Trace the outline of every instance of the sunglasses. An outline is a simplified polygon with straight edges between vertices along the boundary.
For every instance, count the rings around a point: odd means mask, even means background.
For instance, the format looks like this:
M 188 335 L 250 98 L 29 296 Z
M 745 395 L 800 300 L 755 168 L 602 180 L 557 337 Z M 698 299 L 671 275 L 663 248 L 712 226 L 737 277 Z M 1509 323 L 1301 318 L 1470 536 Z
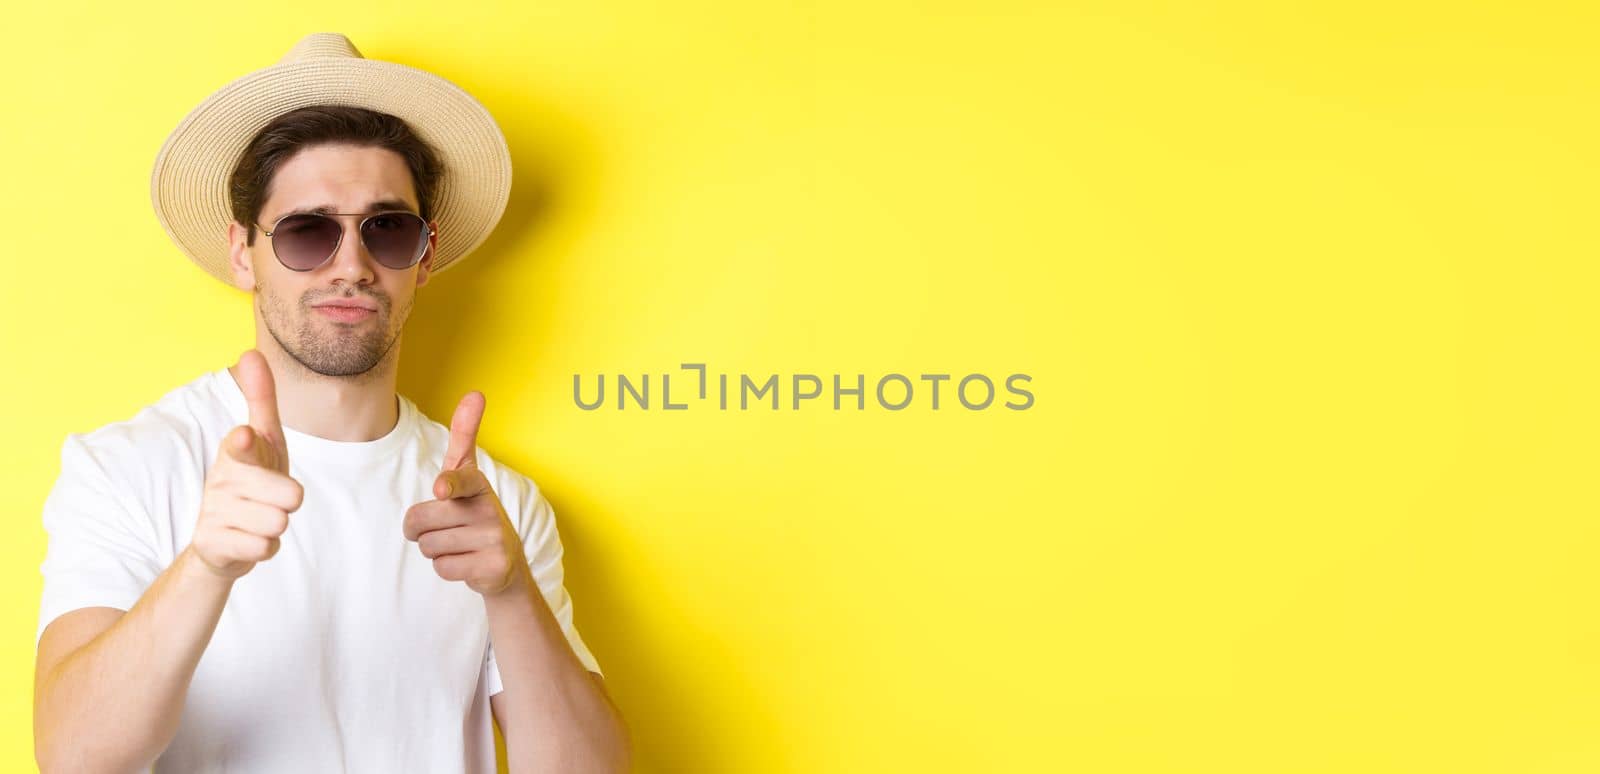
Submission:
M 364 213 L 294 213 L 278 218 L 270 231 L 262 227 L 262 233 L 270 239 L 275 256 L 284 267 L 297 272 L 311 271 L 327 263 L 337 252 L 345 232 L 344 226 L 334 215 L 353 217 Z M 424 255 L 435 229 L 418 215 L 407 211 L 385 211 L 364 216 L 358 228 L 363 245 L 378 263 L 390 269 L 403 270 L 415 265 Z

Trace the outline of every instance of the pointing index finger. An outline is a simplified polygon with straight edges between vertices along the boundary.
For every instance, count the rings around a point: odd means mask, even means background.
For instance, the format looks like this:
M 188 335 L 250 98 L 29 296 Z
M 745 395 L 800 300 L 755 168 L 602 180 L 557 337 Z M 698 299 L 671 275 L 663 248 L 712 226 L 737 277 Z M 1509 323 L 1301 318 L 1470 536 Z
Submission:
M 443 465 L 444 470 L 452 470 L 467 466 L 476 467 L 476 437 L 485 408 L 486 400 L 482 393 L 476 390 L 468 393 L 461 399 L 452 417 L 449 442 Z
M 276 397 L 273 376 L 264 356 L 257 349 L 246 350 L 238 362 L 240 387 L 248 407 L 248 423 L 266 437 L 275 440 L 283 437 Z

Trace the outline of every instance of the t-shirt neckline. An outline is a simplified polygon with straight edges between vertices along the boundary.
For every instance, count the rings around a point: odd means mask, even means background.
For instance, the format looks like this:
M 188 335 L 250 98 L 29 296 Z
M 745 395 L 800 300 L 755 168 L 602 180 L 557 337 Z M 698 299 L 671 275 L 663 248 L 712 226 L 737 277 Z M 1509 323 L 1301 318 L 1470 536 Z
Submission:
M 384 436 L 368 441 L 337 441 L 305 433 L 286 426 L 283 429 L 290 460 L 310 458 L 341 463 L 361 463 L 378 459 L 396 450 L 407 440 L 416 424 L 414 406 L 402 395 L 395 393 L 398 406 L 397 423 Z M 211 372 L 215 389 L 225 402 L 236 425 L 248 423 L 248 407 L 241 389 L 226 366 Z

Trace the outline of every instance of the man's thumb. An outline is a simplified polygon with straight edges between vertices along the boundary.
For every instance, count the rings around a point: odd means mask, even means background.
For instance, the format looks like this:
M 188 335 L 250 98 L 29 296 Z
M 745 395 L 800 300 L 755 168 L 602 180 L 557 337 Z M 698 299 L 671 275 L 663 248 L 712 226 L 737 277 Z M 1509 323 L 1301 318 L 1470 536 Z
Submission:
M 241 425 L 233 428 L 224 438 L 222 444 L 225 453 L 237 461 L 252 464 L 257 464 L 256 455 L 253 451 L 256 433 L 247 425 Z

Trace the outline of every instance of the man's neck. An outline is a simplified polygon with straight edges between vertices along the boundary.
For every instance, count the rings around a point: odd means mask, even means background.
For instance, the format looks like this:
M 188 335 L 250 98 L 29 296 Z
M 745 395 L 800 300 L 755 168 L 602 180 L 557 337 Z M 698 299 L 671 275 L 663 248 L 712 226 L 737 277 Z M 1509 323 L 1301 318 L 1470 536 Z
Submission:
M 258 348 L 266 358 L 272 372 L 280 419 L 285 428 L 333 441 L 362 442 L 378 439 L 390 433 L 398 422 L 399 403 L 396 393 L 396 358 L 388 357 L 371 371 L 353 377 L 330 377 L 313 372 L 280 350 L 263 346 Z M 229 366 L 229 372 L 238 384 L 237 366 Z

